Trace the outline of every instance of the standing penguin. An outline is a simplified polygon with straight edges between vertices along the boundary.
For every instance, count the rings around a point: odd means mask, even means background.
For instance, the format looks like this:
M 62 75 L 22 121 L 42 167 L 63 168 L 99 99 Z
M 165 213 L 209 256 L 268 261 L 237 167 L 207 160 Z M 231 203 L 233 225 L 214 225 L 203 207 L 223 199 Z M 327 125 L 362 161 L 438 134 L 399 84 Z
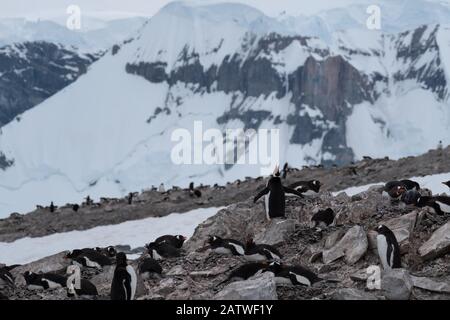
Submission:
M 378 232 L 377 239 L 377 248 L 380 259 L 384 269 L 401 268 L 401 260 L 400 249 L 396 238 L 393 232 L 389 228 L 384 225 L 380 225 L 376 230 Z
M 53 212 L 55 211 L 56 207 L 53 202 L 53 200 L 50 205 L 50 212 L 54 213 Z
M 254 197 L 254 203 L 263 196 L 265 196 L 265 206 L 266 216 L 269 221 L 274 218 L 282 217 L 283 219 L 285 216 L 285 193 L 289 193 L 294 194 L 300 197 L 303 197 L 301 193 L 288 187 L 284 187 L 281 182 L 280 173 L 277 165 L 274 171 L 265 188 Z
M 287 178 L 287 174 L 289 170 L 289 166 L 287 162 L 286 162 L 283 167 L 282 172 L 282 179 L 286 179 Z
M 123 252 L 117 253 L 116 266 L 112 282 L 110 296 L 112 300 L 134 300 L 135 295 L 136 291 L 137 279 L 136 273 L 133 268 L 127 264 L 127 260 L 126 256 Z
M 134 193 L 130 192 L 127 198 L 128 204 L 129 205 L 131 205 L 133 200 L 133 194 Z

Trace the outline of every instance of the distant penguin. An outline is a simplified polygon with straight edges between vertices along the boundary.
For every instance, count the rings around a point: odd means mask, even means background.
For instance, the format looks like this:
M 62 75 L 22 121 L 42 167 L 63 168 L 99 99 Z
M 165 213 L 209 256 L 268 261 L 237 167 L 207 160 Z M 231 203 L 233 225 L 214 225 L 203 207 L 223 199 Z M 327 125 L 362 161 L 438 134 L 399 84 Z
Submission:
M 217 236 L 210 236 L 208 240 L 208 242 L 212 250 L 217 253 L 222 254 L 226 254 L 239 256 L 243 256 L 245 253 L 245 245 L 240 242 L 236 240 L 230 239 L 224 239 Z
M 128 204 L 129 205 L 131 205 L 133 200 L 133 194 L 134 193 L 130 192 L 127 198 Z
M 264 244 L 256 244 L 253 239 L 249 239 L 246 243 L 245 254 L 245 259 L 249 261 L 259 262 L 266 261 L 281 261 L 282 256 L 278 250 L 274 247 L 270 245 Z
M 92 205 L 92 201 L 89 195 L 85 198 L 86 200 L 86 205 Z
M 247 279 L 260 273 L 269 266 L 268 265 L 267 263 L 253 262 L 252 263 L 248 263 L 238 267 L 232 271 L 228 277 L 223 281 L 216 286 L 219 286 L 230 281 L 238 281 L 247 280 Z
M 387 191 L 385 189 L 383 192 L 383 196 L 387 196 L 388 197 L 392 200 L 400 200 L 404 193 L 407 191 L 404 185 L 400 184 L 393 187 Z
M 442 183 L 448 187 L 450 188 L 450 179 L 449 181 L 443 182 Z
M 399 245 L 395 236 L 393 232 L 389 228 L 384 225 L 380 225 L 376 230 L 378 234 L 377 237 L 377 248 L 380 260 L 382 264 L 384 269 L 401 268 L 401 258 Z
M 435 196 L 431 197 L 427 196 L 422 196 L 417 199 L 416 206 L 419 207 L 423 207 L 427 206 L 432 208 L 436 214 L 440 215 L 449 214 L 450 212 L 450 197 L 448 196 Z
M 313 272 L 304 267 L 300 266 L 288 266 L 284 265 L 279 262 L 272 262 L 267 269 L 267 271 L 274 273 L 276 285 L 283 284 L 301 285 L 309 287 L 315 283 L 322 280 Z
M 8 286 L 13 288 L 14 287 L 15 287 L 14 277 L 12 275 L 6 267 L 2 267 L 4 268 L 0 268 L 0 288 Z
M 383 191 L 383 195 L 388 196 L 390 191 L 394 192 L 400 188 L 398 187 L 402 187 L 406 190 L 414 190 L 418 191 L 420 190 L 420 186 L 417 182 L 410 180 L 404 179 L 406 180 L 401 180 L 399 181 L 395 180 L 387 182 L 384 187 Z
M 303 197 L 301 193 L 297 191 L 287 187 L 283 186 L 281 181 L 280 174 L 278 166 L 274 170 L 273 174 L 268 181 L 266 187 L 260 192 L 256 195 L 254 199 L 254 203 L 263 196 L 265 196 L 265 208 L 266 216 L 269 221 L 274 218 L 279 218 L 277 217 L 285 218 L 285 193 L 291 193 L 296 195 L 300 197 Z
M 293 189 L 306 196 L 313 196 L 318 194 L 322 185 L 320 181 L 316 180 L 313 180 L 309 181 L 301 181 L 294 183 L 289 186 L 289 188 Z
M 29 290 L 55 289 L 56 288 L 66 287 L 67 278 L 63 276 L 56 274 L 51 273 L 37 274 L 32 272 L 26 271 L 23 275 Z
M 75 213 L 76 212 L 79 210 L 79 205 L 78 204 L 74 204 L 73 206 L 72 204 L 72 209 Z
M 194 190 L 194 195 L 198 198 L 199 198 L 203 195 L 202 194 L 200 190 Z
M 55 211 L 56 207 L 53 202 L 54 201 L 52 201 L 49 208 L 50 208 L 50 212 L 54 213 L 53 212 Z
M 158 192 L 162 193 L 166 192 L 165 188 L 163 183 L 161 183 L 158 189 Z
M 94 250 L 92 251 L 87 251 L 83 252 L 80 254 L 74 259 L 73 260 L 73 264 L 74 264 L 85 267 L 90 268 L 102 269 L 103 267 L 108 265 L 112 265 L 110 258 Z
M 149 257 L 150 258 L 146 258 L 140 262 L 139 267 L 138 266 L 139 273 L 143 279 L 147 279 L 151 277 L 152 274 L 157 274 L 161 275 L 162 273 L 162 268 L 160 264 L 154 259 Z
M 132 266 L 128 265 L 126 255 L 121 252 L 117 254 L 116 266 L 111 286 L 111 292 L 110 294 L 111 300 L 134 300 L 135 294 L 136 293 L 137 279 L 136 273 Z
M 153 259 L 157 260 L 161 260 L 167 258 L 176 258 L 181 256 L 181 254 L 180 249 L 177 248 L 168 243 L 164 242 L 160 243 L 153 242 L 146 245 L 149 254 Z
M 311 219 L 312 225 L 312 227 L 326 228 L 327 227 L 333 223 L 335 218 L 335 214 L 333 210 L 330 208 L 325 209 L 327 210 L 320 210 L 316 213 L 315 213 Z
M 89 281 L 81 278 L 81 272 L 79 267 L 74 265 L 70 265 L 72 266 L 68 266 L 66 273 L 69 275 L 66 282 L 67 292 L 67 296 L 70 297 L 89 296 L 89 297 L 98 295 L 97 287 Z
M 159 237 L 153 242 L 160 243 L 167 243 L 171 245 L 176 248 L 181 248 L 186 240 L 186 237 L 179 235 L 174 236 L 172 235 L 165 235 L 160 237 Z

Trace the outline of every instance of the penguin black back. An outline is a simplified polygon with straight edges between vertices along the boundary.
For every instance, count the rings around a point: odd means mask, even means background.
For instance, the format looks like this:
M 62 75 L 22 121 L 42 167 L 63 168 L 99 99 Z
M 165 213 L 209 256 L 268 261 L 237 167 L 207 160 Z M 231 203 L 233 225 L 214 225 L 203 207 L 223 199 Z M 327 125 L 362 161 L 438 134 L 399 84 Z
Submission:
M 248 263 L 238 267 L 233 270 L 230 274 L 225 280 L 218 284 L 218 286 L 231 280 L 236 279 L 242 280 L 246 280 L 251 277 L 262 271 L 268 267 L 268 264 L 266 263 L 252 262 L 254 263 Z
M 172 235 L 166 235 L 159 237 L 153 242 L 158 243 L 167 243 L 171 245 L 176 248 L 181 248 L 183 245 L 186 239 L 186 237 L 179 235 L 174 236 Z
M 110 294 L 111 300 L 133 300 L 136 290 L 136 276 L 132 267 L 128 265 L 126 255 L 121 252 L 116 255 L 116 267 L 114 273 L 113 280 L 111 286 L 111 292 Z
M 139 272 L 142 276 L 143 275 L 147 274 L 148 275 L 152 273 L 162 274 L 162 270 L 163 271 L 161 266 L 155 259 L 151 258 L 145 258 L 139 265 Z
M 211 248 L 216 252 L 222 254 L 244 255 L 245 253 L 245 245 L 240 242 L 236 240 L 232 239 L 224 239 L 220 237 L 216 236 L 210 236 L 208 240 L 208 242 Z
M 257 261 L 261 260 L 276 261 L 281 261 L 282 257 L 281 253 L 274 247 L 270 245 L 264 244 L 256 244 L 252 239 L 248 239 L 246 243 L 245 254 L 248 260 L 253 260 Z
M 158 242 L 153 242 L 146 245 L 147 250 L 151 257 L 157 260 L 160 260 L 164 258 L 173 258 L 180 257 L 181 255 L 180 249 L 177 248 L 168 243 L 164 242 L 156 243 Z

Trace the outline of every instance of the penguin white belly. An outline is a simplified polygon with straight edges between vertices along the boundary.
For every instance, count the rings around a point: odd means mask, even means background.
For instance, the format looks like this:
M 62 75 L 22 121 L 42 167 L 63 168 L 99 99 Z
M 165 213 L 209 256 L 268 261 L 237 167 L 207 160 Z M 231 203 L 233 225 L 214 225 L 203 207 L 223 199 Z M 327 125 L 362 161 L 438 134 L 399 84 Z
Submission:
M 271 207 L 269 207 L 270 191 L 269 192 L 269 193 L 265 195 L 265 208 L 266 216 L 267 220 L 271 221 L 269 209 Z
M 245 253 L 245 249 L 243 247 L 233 243 L 228 243 L 233 246 L 240 255 L 244 255 Z
M 133 267 L 129 265 L 126 268 L 127 272 L 130 274 L 131 278 L 131 285 L 130 283 L 131 289 L 131 300 L 134 300 L 135 295 L 136 291 L 137 283 L 137 276 L 135 271 Z
M 63 286 L 60 284 L 47 279 L 42 279 L 42 281 L 46 281 L 47 282 L 50 289 L 60 288 Z
M 446 213 L 450 213 L 450 205 L 448 205 L 444 203 L 437 201 L 436 202 L 439 206 L 441 210 L 442 211 Z
M 87 257 L 84 257 L 84 258 L 86 262 L 86 266 L 88 267 L 100 269 L 102 268 L 97 262 L 89 260 Z
M 43 286 L 30 284 L 31 285 L 29 285 L 26 287 L 30 290 L 40 290 L 44 289 Z
M 159 254 L 154 248 L 152 251 L 152 255 L 155 260 L 163 260 L 163 257 L 160 255 Z
M 388 263 L 387 256 L 387 252 L 388 244 L 385 236 L 381 235 L 377 235 L 377 248 L 380 259 L 384 269 L 390 269 L 390 265 Z
M 309 287 L 311 286 L 311 283 L 309 279 L 303 276 L 297 274 L 293 272 L 290 272 L 290 274 L 295 276 L 296 280 L 301 284 L 305 285 Z
M 266 252 L 268 252 L 272 260 L 281 261 L 281 257 L 280 257 L 276 254 L 269 250 L 265 249 Z
M 316 196 L 318 193 L 312 190 L 307 190 L 307 191 L 302 193 L 302 195 L 307 196 Z
M 264 255 L 260 254 L 254 254 L 250 255 L 246 255 L 245 258 L 247 260 L 253 262 L 262 262 L 267 260 L 267 259 Z
M 227 248 L 221 247 L 217 247 L 219 248 L 215 248 L 213 251 L 219 254 L 223 254 L 227 255 L 232 254 L 231 250 Z

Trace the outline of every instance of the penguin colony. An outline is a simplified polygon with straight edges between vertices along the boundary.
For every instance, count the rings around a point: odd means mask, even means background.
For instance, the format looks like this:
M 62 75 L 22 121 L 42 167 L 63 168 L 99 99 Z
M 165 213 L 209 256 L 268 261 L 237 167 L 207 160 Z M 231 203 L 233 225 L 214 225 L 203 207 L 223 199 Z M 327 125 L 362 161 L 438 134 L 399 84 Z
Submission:
M 147 251 L 139 260 L 137 271 L 129 264 L 125 253 L 116 251 L 116 247 L 75 249 L 66 253 L 65 258 L 71 260 L 71 265 L 62 273 L 38 273 L 27 271 L 22 274 L 28 290 L 45 290 L 65 287 L 68 297 L 74 298 L 93 297 L 99 295 L 95 285 L 82 277 L 82 269 L 94 269 L 100 272 L 107 266 L 114 266 L 114 273 L 110 288 L 110 300 L 135 300 L 138 276 L 144 279 L 165 277 L 163 269 L 158 261 L 166 259 L 177 259 L 183 255 L 182 247 L 187 238 L 181 235 L 164 235 L 145 245 Z M 265 244 L 256 244 L 252 238 L 248 238 L 245 243 L 235 239 L 223 238 L 217 235 L 210 235 L 206 242 L 206 248 L 219 255 L 231 255 L 243 257 L 247 262 L 233 269 L 217 287 L 232 281 L 243 280 L 264 272 L 272 272 L 277 284 L 299 285 L 309 287 L 320 281 L 334 281 L 321 278 L 318 274 L 303 266 L 282 263 L 283 257 L 276 247 Z M 265 187 L 255 196 L 254 203 L 264 196 L 264 204 L 267 220 L 285 218 L 285 208 L 286 194 L 290 194 L 303 198 L 319 194 L 322 183 L 316 180 L 296 182 L 286 187 L 282 184 L 290 170 L 286 163 L 281 173 L 277 166 Z M 450 215 L 450 196 L 424 196 L 420 193 L 421 187 L 416 181 L 407 180 L 386 182 L 382 194 L 393 202 L 401 202 L 419 207 L 430 207 L 436 215 Z M 383 224 L 374 229 L 377 233 L 377 248 L 380 264 L 384 269 L 401 268 L 402 264 L 399 244 L 393 231 Z M 331 207 L 316 211 L 311 218 L 311 228 L 326 228 L 335 223 L 336 214 Z M 15 288 L 15 280 L 10 271 L 20 265 L 0 267 L 0 288 L 5 287 Z M 191 197 L 201 197 L 201 192 L 191 183 L 188 190 Z M 131 192 L 127 198 L 130 205 L 134 199 Z M 52 202 L 49 209 L 53 212 L 57 208 Z M 450 181 L 442 183 L 450 188 Z M 158 191 L 165 192 L 162 184 Z M 8 299 L 3 294 L 0 299 Z M 74 212 L 79 209 L 74 206 Z

